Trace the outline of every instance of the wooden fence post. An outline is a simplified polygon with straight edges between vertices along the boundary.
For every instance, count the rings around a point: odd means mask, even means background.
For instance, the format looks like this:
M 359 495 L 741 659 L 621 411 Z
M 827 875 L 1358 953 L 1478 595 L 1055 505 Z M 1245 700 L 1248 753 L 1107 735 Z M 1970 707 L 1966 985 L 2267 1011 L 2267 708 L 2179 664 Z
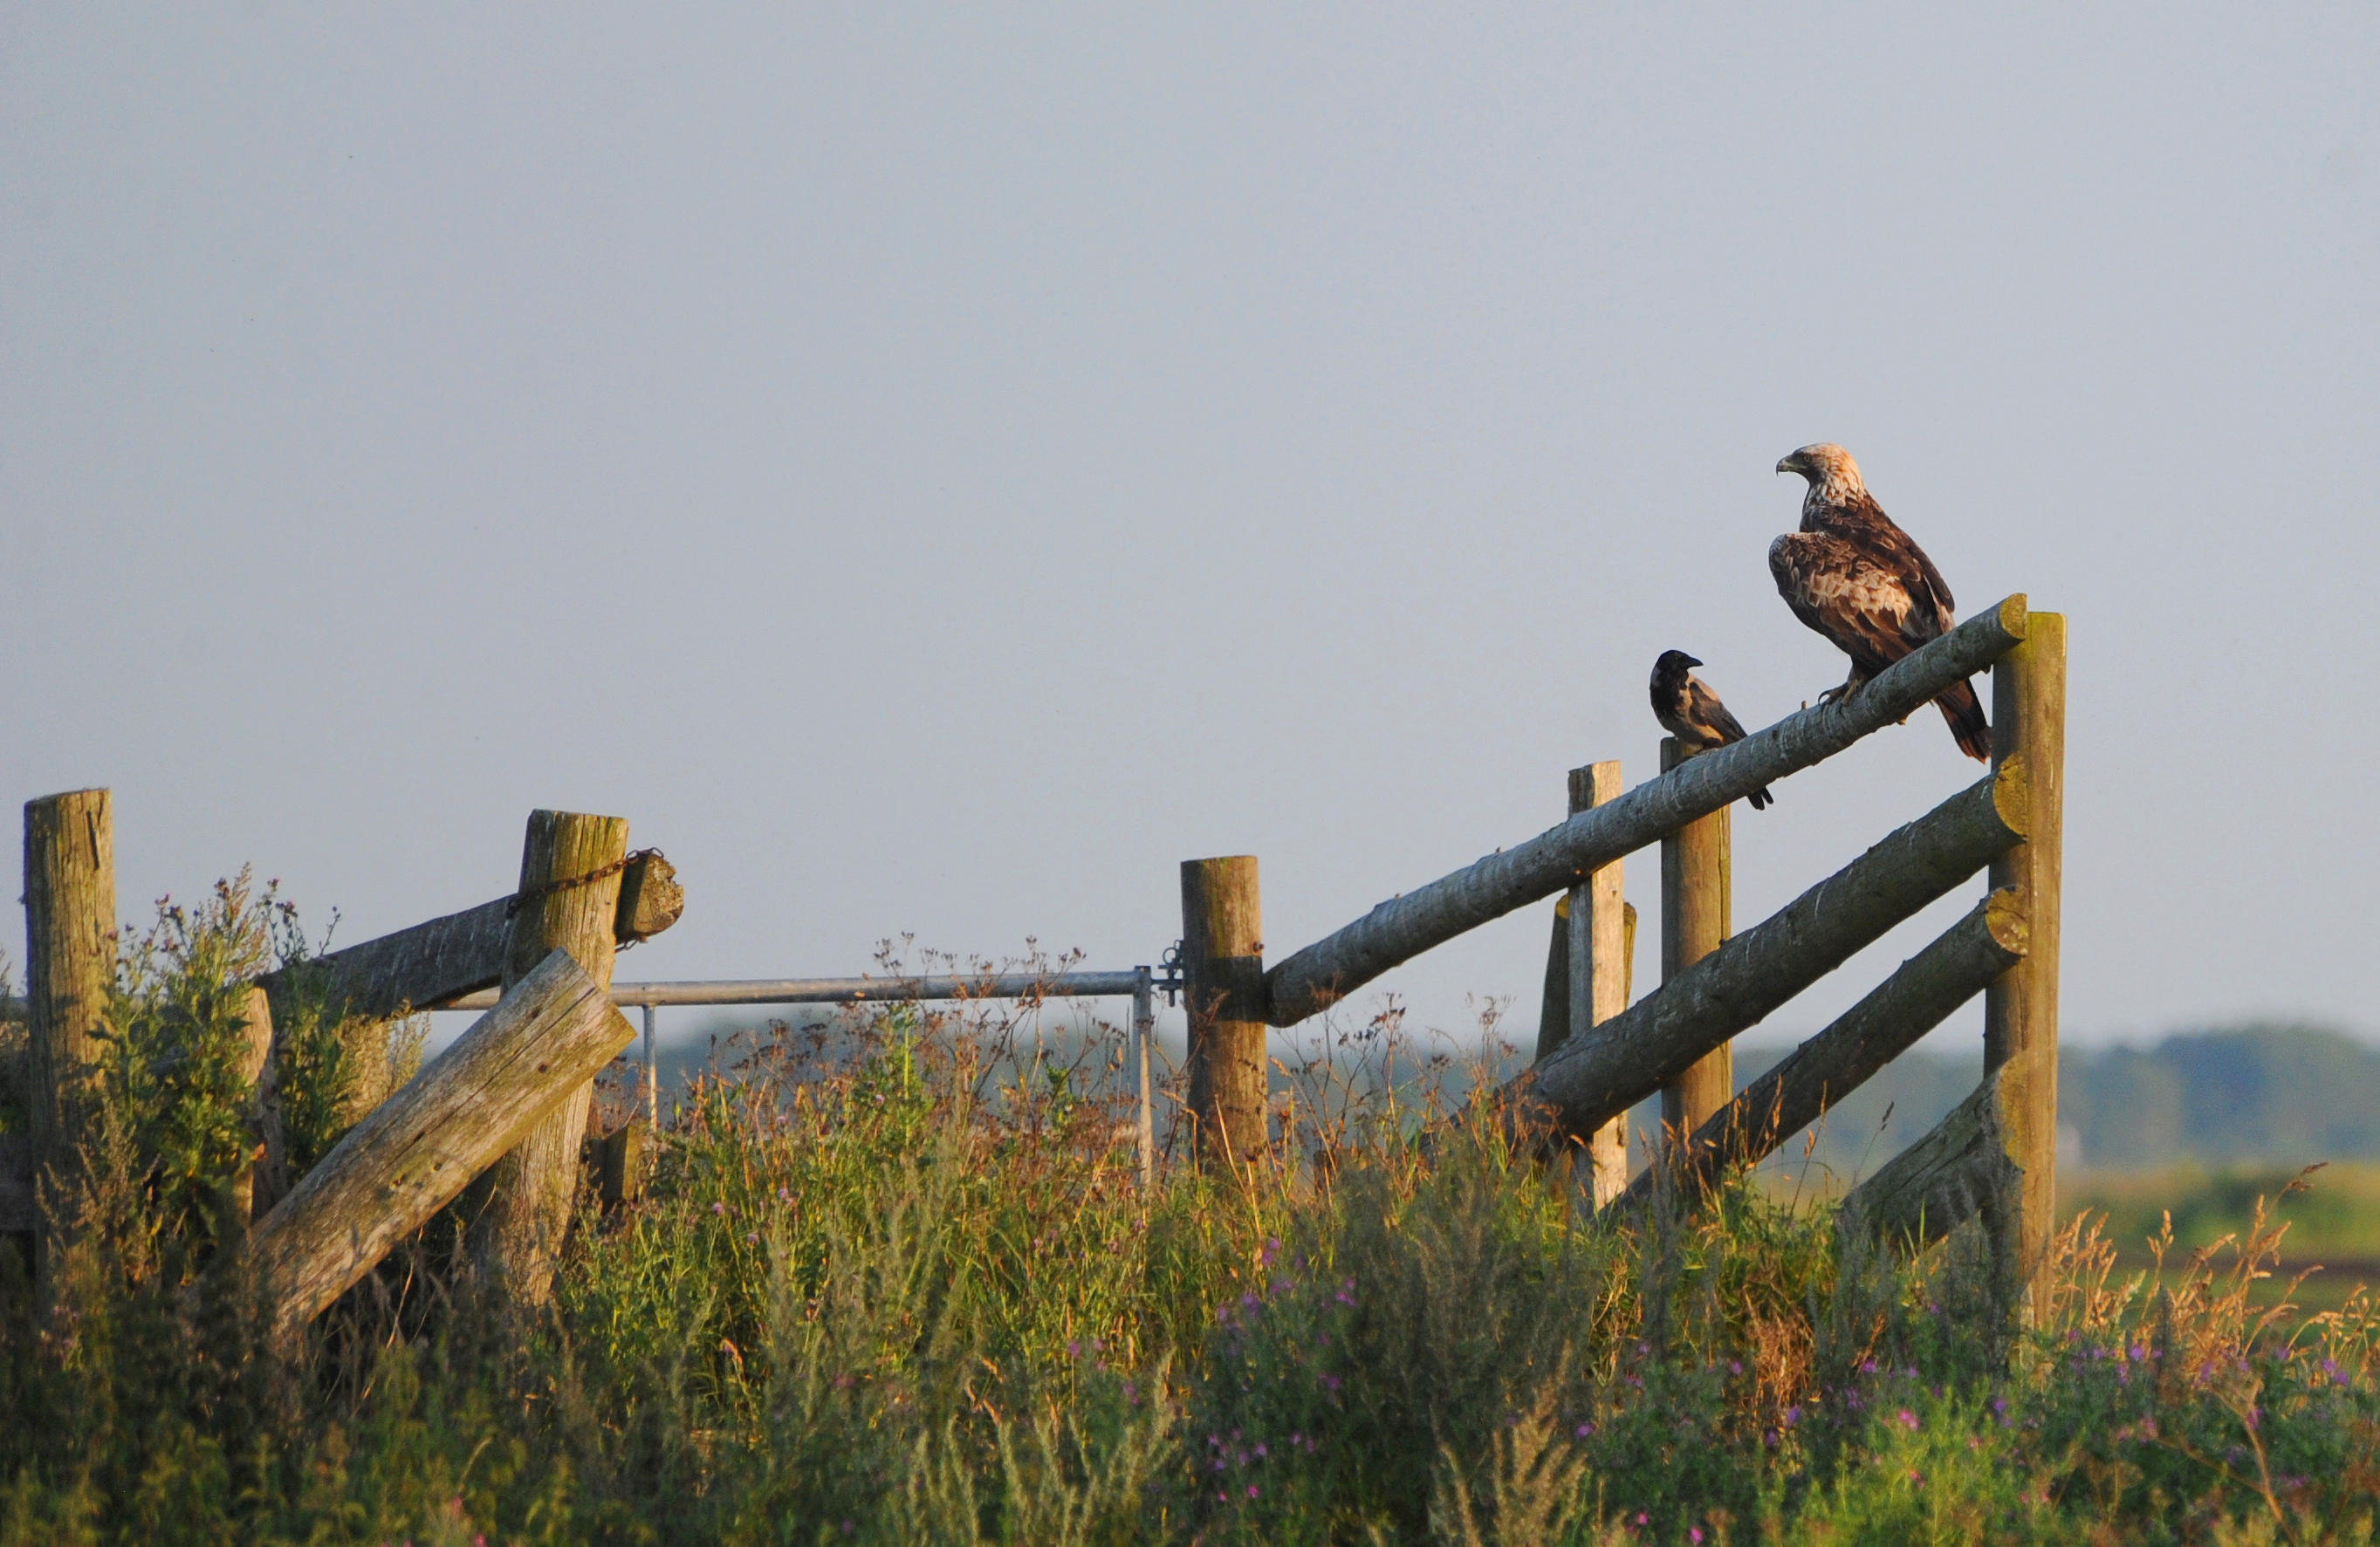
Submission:
M 1189 1026 L 1189 1102 L 1203 1163 L 1243 1166 L 1262 1150 L 1267 1139 L 1267 1024 L 1257 860 L 1252 855 L 1186 861 L 1181 864 L 1184 975 Z
M 2034 1307 L 2046 1306 L 2046 1246 L 2055 1229 L 2058 1070 L 2058 1009 L 2062 833 L 2062 780 L 2066 686 L 2066 620 L 2062 614 L 2033 612 L 2025 639 L 1998 661 L 1994 672 L 1993 739 L 1995 762 L 2021 759 L 2030 790 L 2025 842 L 1993 860 L 1990 885 L 2013 891 L 2027 923 L 2028 955 L 1985 989 L 1985 1075 L 1998 1074 L 2002 1137 L 2008 1157 L 2022 1174 L 2022 1200 L 2015 1229 L 2016 1279 L 2033 1287 Z
M 96 1058 L 93 1035 L 103 1024 L 117 963 L 111 792 L 94 788 L 36 799 L 24 807 L 23 902 L 27 917 L 29 1055 L 28 1101 L 36 1172 L 61 1181 L 75 1176 Z M 36 1282 L 48 1285 L 59 1242 L 51 1239 L 44 1221 L 36 1239 Z
M 519 882 L 501 982 L 504 994 L 510 995 L 556 949 L 565 949 L 599 987 L 609 989 L 616 947 L 614 926 L 629 826 L 625 818 L 538 809 L 528 817 Z M 578 1084 L 531 1129 L 527 1138 L 492 1166 L 487 1203 L 470 1227 L 480 1260 L 504 1276 L 516 1303 L 541 1304 L 550 1293 L 552 1270 L 572 1215 L 591 1091 L 591 1080 Z
M 1570 1030 L 1577 1032 L 1612 1019 L 1627 1008 L 1630 941 L 1624 913 L 1622 861 L 1616 859 L 1589 872 L 1569 893 L 1570 950 Z M 1624 1112 L 1594 1131 L 1588 1144 L 1594 1196 L 1598 1208 L 1621 1194 L 1628 1181 L 1628 1135 Z M 1616 759 L 1572 770 L 1569 776 L 1569 806 L 1573 815 L 1618 798 L 1622 793 L 1621 765 Z
M 1661 841 L 1661 981 L 1667 983 L 1718 949 L 1731 935 L 1730 807 L 1722 807 L 1682 827 Z M 1664 1132 L 1683 1142 L 1734 1097 L 1730 1042 L 1721 1044 L 1662 1090 L 1662 1112 Z M 1674 736 L 1660 743 L 1660 771 L 1668 774 L 1692 755 Z
M 247 1114 L 250 1151 L 230 1186 L 228 1225 L 244 1232 L 257 1213 L 259 1169 L 269 1170 L 274 1142 L 271 1134 L 273 1085 L 265 1077 L 274 1037 L 269 994 L 263 986 L 250 983 L 245 994 L 245 1022 L 237 1069 L 243 1086 L 248 1091 Z M 264 1203 L 266 1209 L 278 1200 L 278 1190 L 268 1179 Z

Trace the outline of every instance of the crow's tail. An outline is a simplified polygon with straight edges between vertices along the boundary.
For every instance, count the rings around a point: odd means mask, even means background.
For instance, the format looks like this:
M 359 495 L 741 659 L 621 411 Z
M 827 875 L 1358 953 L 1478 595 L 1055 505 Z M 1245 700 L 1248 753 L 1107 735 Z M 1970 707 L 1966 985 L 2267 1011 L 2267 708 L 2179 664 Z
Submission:
M 1934 700 L 1946 719 L 1961 751 L 1977 761 L 1988 761 L 1991 751 L 1990 730 L 1979 700 L 1970 683 L 1961 681 Z
M 1755 811 L 1763 809 L 1773 803 L 1773 796 L 1768 788 L 1763 787 L 1751 794 L 1748 798 L 1749 804 Z

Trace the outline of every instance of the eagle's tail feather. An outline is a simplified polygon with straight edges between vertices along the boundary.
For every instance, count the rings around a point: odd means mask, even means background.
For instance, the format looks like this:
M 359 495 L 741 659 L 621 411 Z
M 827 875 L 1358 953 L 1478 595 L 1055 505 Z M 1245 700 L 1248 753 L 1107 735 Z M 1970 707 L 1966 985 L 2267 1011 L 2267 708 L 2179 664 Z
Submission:
M 1962 680 L 1935 700 L 1946 719 L 1961 751 L 1979 761 L 1988 761 L 1991 751 L 1990 730 L 1978 697 L 1968 682 Z

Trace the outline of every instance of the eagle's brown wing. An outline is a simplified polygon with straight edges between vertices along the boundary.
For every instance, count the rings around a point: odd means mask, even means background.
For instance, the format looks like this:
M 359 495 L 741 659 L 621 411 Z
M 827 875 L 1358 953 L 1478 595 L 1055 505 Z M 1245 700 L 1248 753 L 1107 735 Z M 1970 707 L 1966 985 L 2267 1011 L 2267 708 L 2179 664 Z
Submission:
M 1770 567 L 1781 596 L 1804 624 L 1833 641 L 1851 657 L 1862 676 L 1870 678 L 1944 632 L 1949 613 L 1946 599 L 1937 613 L 1924 579 L 1895 569 L 1843 538 L 1824 531 L 1786 533 L 1771 544 Z M 1962 680 L 1936 698 L 1961 750 L 1972 757 L 1987 761 L 1990 751 L 1989 727 L 1971 683 Z
M 1903 577 L 1841 538 L 1822 531 L 1785 533 L 1772 544 L 1768 561 L 1780 595 L 1803 623 L 1839 645 L 1867 677 L 1875 675 L 1932 637 L 1930 615 L 1920 622 L 1912 615 L 1920 611 Z
M 1863 493 L 1850 503 L 1830 507 L 1804 525 L 1805 530 L 1839 537 L 1883 567 L 1899 575 L 1913 604 L 1904 625 L 1915 644 L 1923 644 L 1949 631 L 1956 622 L 1955 600 L 1945 578 L 1918 544 L 1883 512 L 1871 497 Z

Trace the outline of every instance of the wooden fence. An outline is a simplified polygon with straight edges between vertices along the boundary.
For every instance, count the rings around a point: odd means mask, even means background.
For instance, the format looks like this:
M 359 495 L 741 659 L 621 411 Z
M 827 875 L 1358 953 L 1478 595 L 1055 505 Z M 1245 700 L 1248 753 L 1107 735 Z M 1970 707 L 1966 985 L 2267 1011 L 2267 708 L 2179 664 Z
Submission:
M 2020 1275 L 2041 1266 L 2054 1198 L 2058 902 L 2064 683 L 2064 620 L 2028 612 L 2019 596 L 1961 625 L 1850 694 L 1700 756 L 1665 748 L 1661 777 L 1623 793 L 1617 762 L 1572 774 L 1566 822 L 1398 899 L 1266 969 L 1256 860 L 1243 856 L 1184 864 L 1181 980 L 1190 1011 L 1189 1103 L 1203 1158 L 1235 1166 L 1267 1143 L 1265 1033 L 1319 1013 L 1399 962 L 1512 911 L 1559 896 L 1537 1060 L 1507 1094 L 1528 1135 L 1574 1144 L 1601 1204 L 1644 1201 L 1654 1181 L 1626 1187 L 1625 1112 L 1658 1090 L 1673 1141 L 1656 1175 L 1682 1187 L 1761 1157 L 1981 990 L 1986 997 L 1986 1078 L 1949 1119 L 1852 1194 L 1846 1215 L 1878 1235 L 1923 1241 L 1977 1216 Z M 615 948 L 669 928 L 685 904 L 670 866 L 654 852 L 629 852 L 624 819 L 540 810 L 530 816 L 515 893 L 308 963 L 330 1012 L 380 1017 L 498 997 L 469 1029 L 290 1186 L 273 1091 L 274 1008 L 300 986 L 284 973 L 261 977 L 245 997 L 253 1159 L 234 1197 L 286 1328 L 303 1324 L 468 1188 L 473 1252 L 524 1302 L 544 1299 L 577 1182 L 591 1077 L 636 1038 L 611 997 Z M 96 789 L 37 799 L 25 807 L 27 1134 L 0 1139 L 0 1230 L 35 1232 L 37 1279 L 45 1280 L 58 1244 L 42 1190 L 73 1181 L 117 950 L 110 795 Z M 1730 932 L 1727 807 L 1906 716 L 1956 682 L 1996 664 L 1993 770 L 1742 936 Z M 1991 890 L 1968 914 L 1749 1091 L 1730 1094 L 1729 1039 L 1987 865 Z M 1624 855 L 1662 845 L 1662 985 L 1631 1004 L 1635 913 L 1621 895 Z M 1149 1156 L 1147 1046 L 1155 980 L 1144 967 L 1109 985 L 1134 995 L 1144 1176 Z M 774 995 L 783 982 L 728 985 Z
M 1985 995 L 1985 1077 L 1976 1092 L 1932 1133 L 1856 1189 L 1845 1203 L 1845 1220 L 1885 1238 L 1918 1243 L 1980 1218 L 2012 1284 L 2029 1284 L 2044 1265 L 2055 1200 L 2057 987 L 2065 656 L 2064 618 L 2028 610 L 2021 595 L 1976 615 L 1852 691 L 1727 746 L 1692 756 L 1665 743 L 1661 777 L 1622 793 L 1617 762 L 1573 771 L 1567 821 L 1392 900 L 1266 969 L 1255 858 L 1185 862 L 1183 962 L 1191 1014 L 1192 1107 L 1205 1156 L 1229 1159 L 1264 1142 L 1264 1028 L 1304 1021 L 1411 957 L 1519 908 L 1560 898 L 1537 1058 L 1506 1093 L 1524 1131 L 1572 1145 L 1590 1169 L 1596 1203 L 1641 1204 L 1657 1185 L 1698 1186 L 1727 1166 L 1752 1163 L 1815 1119 L 1978 992 Z M 1903 719 L 1953 684 L 1987 669 L 1995 674 L 1992 770 L 1742 935 L 1730 933 L 1727 814 L 1730 804 Z M 1964 917 L 1749 1090 L 1732 1094 L 1729 1042 L 1861 949 L 1987 869 L 1988 893 Z M 1662 847 L 1662 985 L 1629 1003 L 1634 914 L 1621 896 L 1624 855 L 1658 842 Z M 1630 1188 L 1621 1123 L 1633 1105 L 1662 1094 L 1666 1153 Z
M 241 1073 L 249 1086 L 250 1161 L 232 1189 L 233 1216 L 251 1220 L 250 1249 L 274 1285 L 285 1323 L 302 1323 L 372 1267 L 391 1246 L 479 1181 L 473 1243 L 480 1259 L 526 1301 L 544 1299 L 578 1174 L 591 1078 L 635 1037 L 605 993 L 615 947 L 668 929 L 684 907 L 672 867 L 655 852 L 627 853 L 625 820 L 540 810 L 530 816 L 516 893 L 256 980 L 246 996 Z M 28 928 L 27 994 L 19 1008 L 30 1035 L 22 1085 L 28 1132 L 0 1140 L 0 1231 L 33 1234 L 37 1282 L 47 1283 L 61 1223 L 42 1194 L 72 1182 L 85 1142 L 98 1050 L 117 958 L 110 792 L 91 789 L 38 799 L 26 804 L 24 865 Z M 293 972 L 315 973 L 325 1016 L 387 1016 L 436 1008 L 490 987 L 502 989 L 502 1000 L 407 1084 L 369 1115 L 291 1190 L 273 1078 L 275 1005 L 298 989 Z
M 1130 997 L 1128 1082 L 1137 1085 L 1137 1118 L 1130 1127 L 1145 1186 L 1154 1166 L 1150 1056 L 1156 991 L 1179 985 L 1144 965 L 1124 973 L 1055 972 L 858 979 L 771 979 L 612 985 L 615 949 L 669 929 L 685 907 L 673 868 L 656 852 L 627 852 L 627 824 L 617 818 L 540 810 L 530 816 L 516 893 L 262 976 L 246 988 L 240 1061 L 253 1156 L 232 1186 L 228 1216 L 248 1225 L 248 1252 L 272 1287 L 283 1331 L 299 1327 L 370 1271 L 392 1248 L 467 1191 L 473 1254 L 522 1302 L 544 1299 L 583 1164 L 592 1162 L 607 1204 L 631 1193 L 641 1130 L 633 1120 L 595 1141 L 585 1137 L 590 1082 L 636 1035 L 617 1006 L 643 1005 L 650 1095 L 652 1006 Z M 33 1237 L 38 1277 L 55 1256 L 59 1188 L 73 1181 L 117 951 L 109 792 L 94 789 L 36 800 L 26 806 L 29 982 L 26 998 L 0 1003 L 0 1017 L 29 1024 L 28 1134 L 0 1136 L 0 1231 Z M 448 1009 L 486 1012 L 406 1084 L 365 1115 L 329 1154 L 291 1185 L 273 1082 L 275 1031 L 300 993 L 332 1021 Z

